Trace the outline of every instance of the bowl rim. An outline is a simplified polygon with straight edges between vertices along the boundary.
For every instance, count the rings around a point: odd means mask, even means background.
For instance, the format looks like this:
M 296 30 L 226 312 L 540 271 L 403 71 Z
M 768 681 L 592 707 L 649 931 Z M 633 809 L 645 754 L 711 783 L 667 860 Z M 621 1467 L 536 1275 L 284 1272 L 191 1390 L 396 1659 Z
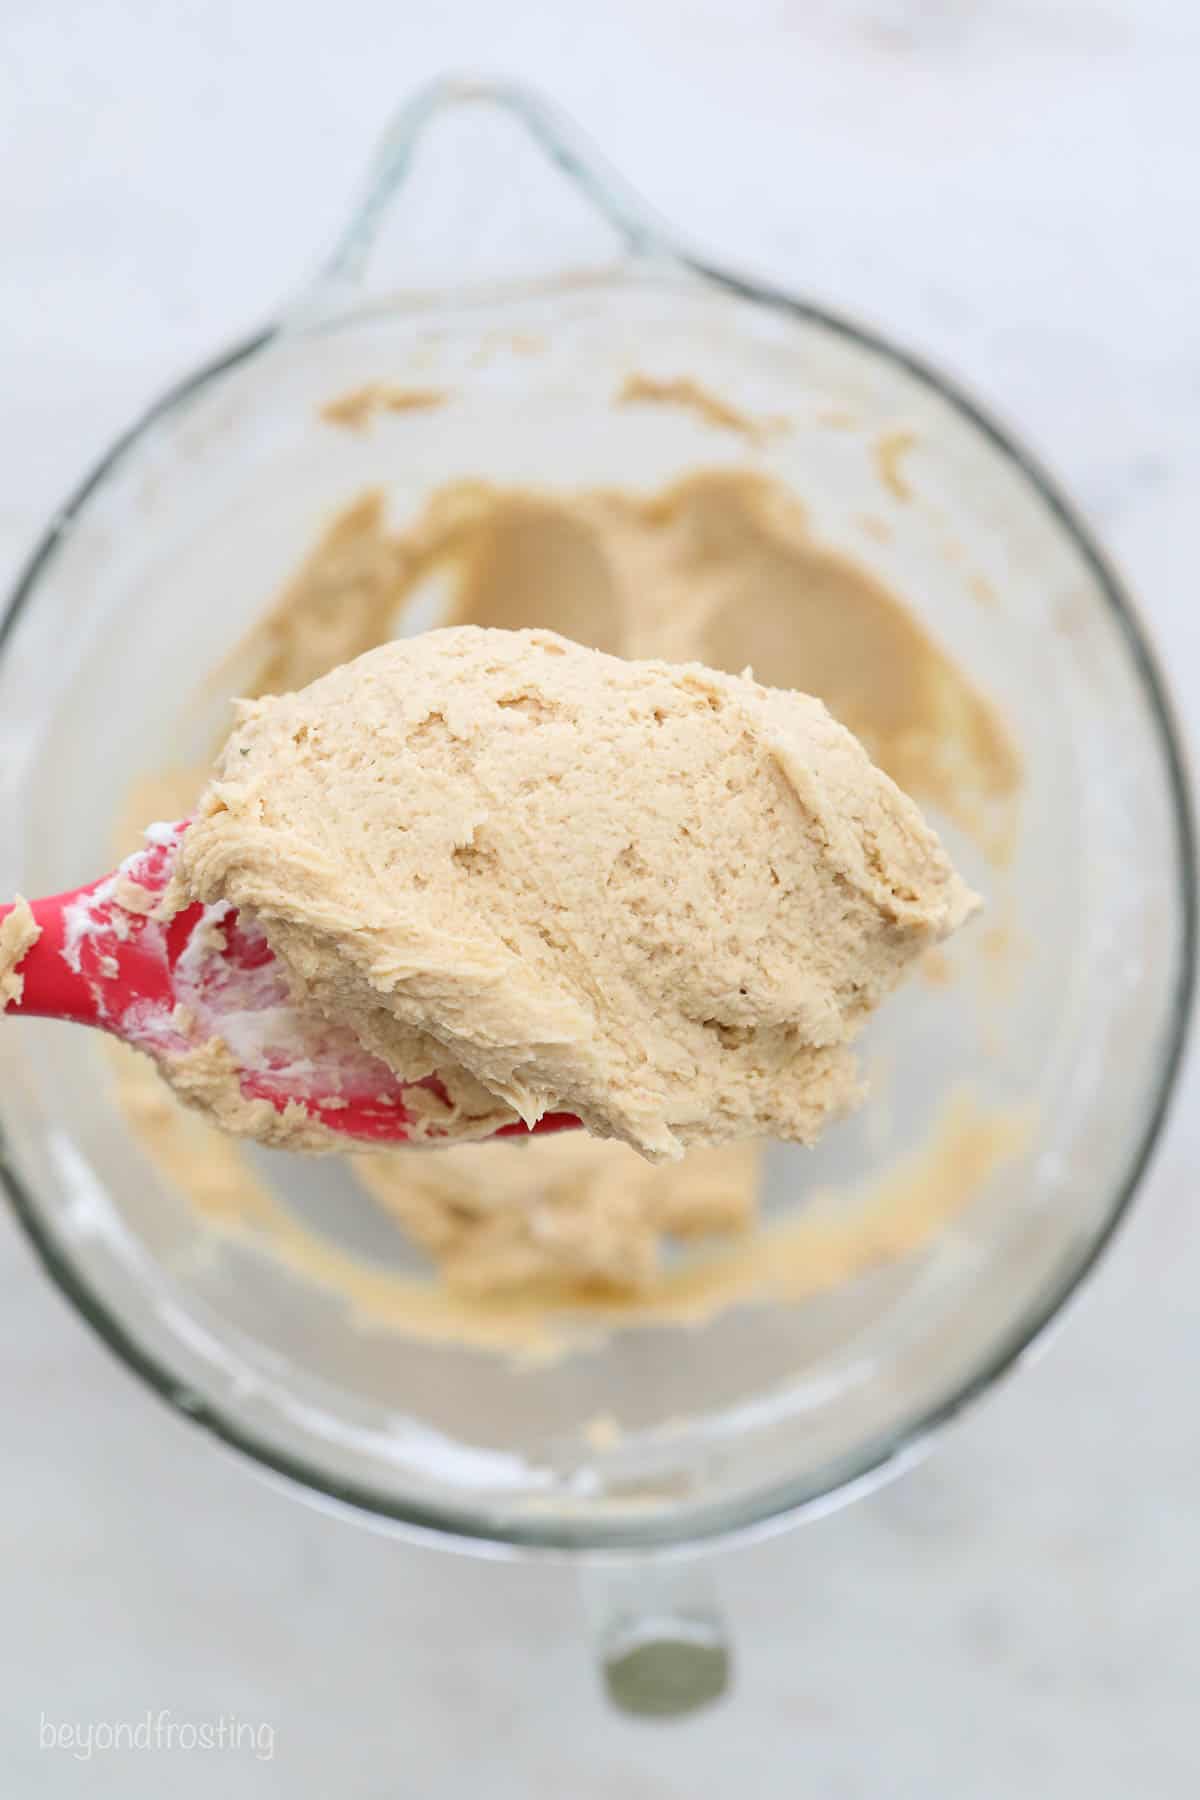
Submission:
M 1117 624 L 1155 726 L 1164 764 L 1178 866 L 1179 947 L 1156 1090 L 1118 1181 L 1104 1225 L 1063 1272 L 1053 1290 L 1000 1337 L 974 1373 L 918 1416 L 866 1442 L 857 1454 L 813 1479 L 779 1481 L 730 1501 L 704 1502 L 679 1521 L 649 1517 L 627 1523 L 539 1516 L 491 1523 L 482 1512 L 399 1500 L 262 1441 L 218 1402 L 198 1394 L 146 1349 L 94 1290 L 48 1228 L 0 1144 L 0 1184 L 46 1272 L 110 1351 L 178 1414 L 315 1504 L 345 1511 L 374 1528 L 484 1555 L 649 1551 L 684 1554 L 708 1545 L 760 1536 L 798 1518 L 827 1512 L 878 1486 L 922 1455 L 941 1428 L 969 1408 L 1034 1351 L 1097 1266 L 1128 1213 L 1160 1139 L 1183 1062 L 1196 987 L 1198 900 L 1195 814 L 1182 734 L 1164 677 L 1130 592 L 1073 503 L 1033 454 L 940 366 L 840 310 L 763 283 L 695 255 L 678 254 L 672 274 L 687 274 L 731 295 L 825 329 L 900 367 L 982 433 L 1027 482 L 1080 554 Z M 145 435 L 211 382 L 225 376 L 290 329 L 286 320 L 264 326 L 168 388 L 123 431 L 54 515 L 17 577 L 0 622 L 0 655 L 72 524 L 97 489 Z

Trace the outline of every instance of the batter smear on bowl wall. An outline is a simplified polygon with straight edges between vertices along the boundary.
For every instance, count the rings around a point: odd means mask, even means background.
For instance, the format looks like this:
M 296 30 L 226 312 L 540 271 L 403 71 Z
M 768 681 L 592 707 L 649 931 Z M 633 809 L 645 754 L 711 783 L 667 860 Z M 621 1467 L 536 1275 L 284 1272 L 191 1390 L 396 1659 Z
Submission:
M 999 869 L 1013 833 L 1021 785 L 1020 757 L 997 711 L 896 597 L 863 564 L 812 537 L 803 504 L 767 476 L 716 468 L 646 495 L 607 488 L 558 494 L 458 480 L 435 492 L 416 518 L 393 525 L 379 493 L 366 492 L 331 521 L 304 562 L 229 662 L 228 685 L 251 699 L 294 691 L 393 637 L 436 582 L 443 599 L 438 624 L 550 630 L 613 655 L 707 664 L 735 675 L 751 665 L 756 681 L 815 693 L 909 795 L 950 817 Z M 439 1151 L 434 1161 L 405 1152 L 354 1159 L 361 1178 L 438 1262 L 456 1291 L 483 1299 L 515 1294 L 647 1305 L 671 1278 L 661 1254 L 669 1240 L 741 1237 L 753 1225 L 758 1146 L 751 1142 L 691 1150 L 681 1163 L 649 1167 L 623 1145 L 572 1135 L 551 1140 Z M 121 1101 L 144 1143 L 227 1229 L 257 1224 L 307 1265 L 316 1261 L 255 1178 L 235 1142 L 213 1144 L 200 1191 L 193 1173 L 196 1140 L 216 1135 L 160 1092 L 154 1072 L 119 1052 Z M 181 768 L 154 773 L 129 796 L 119 849 L 129 849 L 135 823 L 194 810 L 207 771 Z M 954 1167 L 974 1167 L 970 1146 L 978 1136 L 982 1171 L 1023 1133 L 955 1100 Z M 877 1226 L 863 1233 L 863 1263 L 881 1255 Z M 504 1174 L 484 1181 L 490 1157 L 500 1157 Z M 854 1257 L 839 1226 L 839 1264 Z M 892 1228 L 898 1254 L 905 1241 L 904 1220 Z

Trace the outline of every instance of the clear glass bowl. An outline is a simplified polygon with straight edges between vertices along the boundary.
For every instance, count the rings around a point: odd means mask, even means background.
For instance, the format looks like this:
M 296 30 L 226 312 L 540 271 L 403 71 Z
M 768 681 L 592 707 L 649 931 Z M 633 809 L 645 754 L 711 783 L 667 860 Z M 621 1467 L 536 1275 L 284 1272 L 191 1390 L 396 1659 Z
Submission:
M 1194 971 L 1193 853 L 1184 768 L 1160 678 L 1122 585 L 1056 487 L 989 417 L 939 375 L 870 331 L 685 255 L 547 108 L 527 95 L 451 82 L 419 97 L 400 115 L 344 243 L 278 322 L 189 379 L 127 434 L 55 519 L 14 595 L 0 638 L 0 894 L 64 889 L 107 867 L 115 801 L 139 771 L 208 750 L 225 704 L 217 684 L 209 717 L 182 716 L 181 699 L 215 668 L 334 508 L 376 483 L 400 518 L 445 480 L 466 474 L 559 488 L 601 483 L 650 488 L 700 464 L 768 469 L 802 495 L 820 534 L 871 562 L 999 704 L 1020 742 L 1028 780 L 1015 853 L 1002 881 L 948 825 L 964 873 L 1010 912 L 1027 945 L 981 1031 L 978 934 L 964 945 L 966 976 L 947 988 L 914 987 L 878 1021 L 869 1053 L 895 1064 L 886 1116 L 870 1107 L 811 1152 L 771 1148 L 763 1188 L 768 1216 L 799 1207 L 816 1186 L 859 1183 L 922 1139 L 949 1085 L 970 1080 L 982 1104 L 1026 1109 L 1028 1142 L 928 1244 L 801 1304 L 737 1307 L 695 1331 L 630 1327 L 548 1366 L 522 1368 L 478 1350 L 432 1347 L 365 1327 L 336 1295 L 241 1241 L 219 1242 L 148 1162 L 115 1109 L 103 1048 L 85 1032 L 29 1021 L 0 1032 L 4 1174 L 14 1205 L 53 1276 L 112 1347 L 173 1405 L 268 1468 L 375 1517 L 476 1544 L 622 1551 L 694 1544 L 824 1503 L 901 1459 L 1024 1353 L 1091 1267 L 1133 1194 L 1160 1126 L 1179 1059 Z M 757 448 L 678 412 L 612 407 L 612 394 L 631 367 L 683 370 L 758 413 L 788 412 L 793 431 Z M 287 1202 L 400 1268 L 405 1249 L 336 1166 L 275 1156 L 259 1166 Z M 379 378 L 455 389 L 456 402 L 401 431 L 337 433 L 316 416 L 331 396 Z M 865 543 L 855 522 L 882 504 L 870 445 L 897 428 L 910 433 L 915 504 L 894 507 L 891 541 Z M 965 596 L 966 566 L 996 589 L 992 606 Z M 585 1426 L 599 1414 L 617 1418 L 622 1435 L 606 1444 Z M 371 272 L 389 261 L 398 278 L 381 292 Z

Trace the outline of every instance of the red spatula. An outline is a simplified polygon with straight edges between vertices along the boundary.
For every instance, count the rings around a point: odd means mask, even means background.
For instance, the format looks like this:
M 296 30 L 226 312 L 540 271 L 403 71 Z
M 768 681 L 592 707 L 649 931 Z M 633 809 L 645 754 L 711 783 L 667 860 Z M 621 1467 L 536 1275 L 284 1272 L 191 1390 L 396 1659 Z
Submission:
M 24 989 L 6 1012 L 58 1019 L 98 1027 L 165 1062 L 216 1036 L 224 1040 L 238 1065 L 240 1090 L 247 1100 L 266 1100 L 279 1111 L 296 1102 L 323 1125 L 353 1141 L 404 1143 L 414 1118 L 413 1089 L 421 1086 L 449 1105 L 448 1095 L 436 1074 L 409 1084 L 362 1048 L 353 1034 L 292 1003 L 286 980 L 260 927 L 226 905 L 192 905 L 164 925 L 149 915 L 169 882 L 186 822 L 149 828 L 145 847 L 127 859 L 115 873 L 86 887 L 30 903 L 41 934 L 16 967 Z M 533 1128 L 540 1134 L 579 1124 L 570 1114 L 548 1114 Z M 426 1133 L 438 1134 L 426 1104 L 420 1108 Z M 505 1124 L 496 1135 L 526 1134 L 525 1125 Z M 14 908 L 0 906 L 0 925 Z

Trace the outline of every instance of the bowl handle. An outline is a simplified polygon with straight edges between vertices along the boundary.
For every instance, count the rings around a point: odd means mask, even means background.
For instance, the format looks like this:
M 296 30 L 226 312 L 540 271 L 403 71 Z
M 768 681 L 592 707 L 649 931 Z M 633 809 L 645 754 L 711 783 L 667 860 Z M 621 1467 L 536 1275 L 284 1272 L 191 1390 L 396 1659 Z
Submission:
M 659 1555 L 644 1553 L 630 1556 L 586 1555 L 580 1567 L 580 1583 L 594 1657 L 609 1701 L 619 1712 L 647 1718 L 672 1718 L 690 1714 L 719 1700 L 731 1686 L 733 1658 L 712 1576 L 710 1560 L 702 1555 Z
M 361 196 L 331 253 L 286 309 L 283 323 L 306 327 L 361 308 L 365 301 L 459 290 L 519 274 L 527 280 L 548 257 L 553 273 L 577 275 L 582 266 L 640 261 L 683 267 L 666 227 L 576 127 L 545 98 L 519 82 L 460 76 L 442 78 L 417 91 L 396 113 L 372 160 Z

